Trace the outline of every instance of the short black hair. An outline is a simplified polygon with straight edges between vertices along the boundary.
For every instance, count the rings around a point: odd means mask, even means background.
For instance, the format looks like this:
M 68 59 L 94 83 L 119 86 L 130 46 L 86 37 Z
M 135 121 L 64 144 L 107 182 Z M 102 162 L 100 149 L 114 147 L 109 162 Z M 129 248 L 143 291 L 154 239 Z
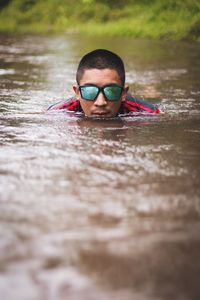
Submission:
M 121 58 L 116 54 L 108 50 L 104 49 L 97 49 L 95 50 L 90 52 L 83 56 L 79 64 L 77 69 L 76 78 L 77 84 L 79 84 L 85 70 L 90 69 L 105 69 L 107 68 L 116 70 L 120 78 L 122 86 L 124 86 L 125 82 L 125 69 L 124 64 Z

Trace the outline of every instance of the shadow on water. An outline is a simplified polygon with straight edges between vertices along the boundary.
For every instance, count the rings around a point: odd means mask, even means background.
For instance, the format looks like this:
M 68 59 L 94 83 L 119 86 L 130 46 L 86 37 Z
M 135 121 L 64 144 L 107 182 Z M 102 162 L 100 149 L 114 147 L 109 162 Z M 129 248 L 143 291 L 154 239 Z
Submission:
M 49 36 L 16 36 L 2 35 L 1 39 L 0 54 L 0 206 L 0 293 L 3 300 L 55 299 L 88 300 L 114 299 L 119 300 L 173 299 L 196 300 L 200 298 L 199 280 L 200 272 L 200 254 L 199 235 L 200 222 L 199 154 L 200 114 L 199 89 L 199 45 L 195 44 L 139 40 L 128 38 L 100 38 L 68 36 L 63 37 Z M 61 112 L 49 113 L 45 111 L 49 105 L 71 94 L 71 86 L 74 82 L 76 66 L 81 56 L 94 48 L 107 48 L 117 52 L 124 58 L 127 70 L 127 82 L 135 96 L 157 97 L 161 100 L 149 99 L 162 107 L 161 115 L 131 115 L 103 121 L 90 119 Z

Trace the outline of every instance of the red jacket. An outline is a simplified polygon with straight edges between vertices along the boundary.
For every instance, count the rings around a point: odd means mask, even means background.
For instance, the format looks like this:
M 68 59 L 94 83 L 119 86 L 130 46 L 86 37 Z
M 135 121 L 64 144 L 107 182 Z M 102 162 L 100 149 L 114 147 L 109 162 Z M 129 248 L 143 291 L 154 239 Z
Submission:
M 127 95 L 126 100 L 122 103 L 120 108 L 118 114 L 125 114 L 131 112 L 138 112 L 157 113 L 155 114 L 160 113 L 160 109 L 155 105 L 134 97 L 130 95 Z M 63 110 L 75 112 L 83 112 L 82 107 L 81 109 L 80 101 L 75 98 L 76 97 L 71 97 L 71 98 L 57 102 L 49 107 L 48 110 Z

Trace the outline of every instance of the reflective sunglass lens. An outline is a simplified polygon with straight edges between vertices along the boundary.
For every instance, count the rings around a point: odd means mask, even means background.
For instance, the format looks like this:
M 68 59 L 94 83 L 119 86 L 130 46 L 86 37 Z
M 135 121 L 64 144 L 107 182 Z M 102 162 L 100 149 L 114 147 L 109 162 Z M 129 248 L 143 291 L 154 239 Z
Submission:
M 104 90 L 105 95 L 107 99 L 111 101 L 118 100 L 120 99 L 122 91 L 122 88 L 119 86 L 107 86 L 109 87 L 105 87 Z
M 98 89 L 97 87 L 93 86 L 84 86 L 86 87 L 81 87 L 80 89 L 81 93 L 81 97 L 84 99 L 89 100 L 93 100 L 95 99 L 97 95 L 99 90 Z

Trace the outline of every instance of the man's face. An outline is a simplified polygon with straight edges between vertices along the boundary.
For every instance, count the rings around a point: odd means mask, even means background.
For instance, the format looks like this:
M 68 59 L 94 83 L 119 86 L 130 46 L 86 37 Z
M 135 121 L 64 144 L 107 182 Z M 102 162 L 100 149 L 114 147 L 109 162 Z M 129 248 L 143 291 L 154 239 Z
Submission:
M 81 96 L 78 86 L 74 86 L 73 88 L 76 94 L 77 99 L 79 99 L 82 108 L 86 116 L 90 117 L 107 118 L 116 116 L 118 112 L 122 102 L 125 101 L 126 95 L 129 87 L 124 88 L 121 96 L 119 100 L 115 101 L 110 101 L 106 99 L 102 92 L 100 92 L 96 99 L 93 101 L 84 100 Z M 81 86 L 91 84 L 101 87 L 112 84 L 116 84 L 120 86 L 122 85 L 120 78 L 116 70 L 110 69 L 89 69 L 84 72 L 79 84 Z

